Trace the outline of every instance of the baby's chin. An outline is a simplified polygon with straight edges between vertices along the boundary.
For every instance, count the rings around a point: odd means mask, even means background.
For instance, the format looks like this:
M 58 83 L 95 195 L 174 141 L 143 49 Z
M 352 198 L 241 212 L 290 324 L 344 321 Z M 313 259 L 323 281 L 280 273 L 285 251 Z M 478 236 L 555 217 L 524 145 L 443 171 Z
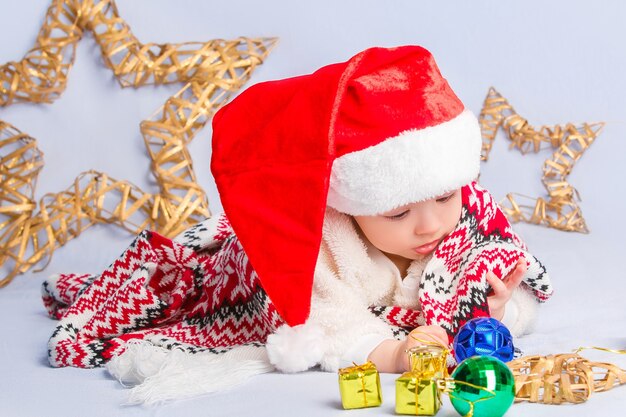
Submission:
M 415 254 L 413 258 L 410 259 L 417 260 L 421 260 L 428 259 L 433 255 L 434 251 L 431 252 L 426 254 Z
M 411 250 L 407 253 L 399 256 L 401 256 L 412 261 L 417 260 L 423 260 L 427 258 L 431 257 L 435 250 L 425 254 L 416 253 L 416 252 Z

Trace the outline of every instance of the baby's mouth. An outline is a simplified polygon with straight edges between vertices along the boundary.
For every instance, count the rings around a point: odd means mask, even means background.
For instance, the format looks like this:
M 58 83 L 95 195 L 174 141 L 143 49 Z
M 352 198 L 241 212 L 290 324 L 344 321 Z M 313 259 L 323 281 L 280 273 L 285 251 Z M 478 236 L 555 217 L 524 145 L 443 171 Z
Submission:
M 413 248 L 413 252 L 414 251 L 419 254 L 424 255 L 430 253 L 436 248 L 439 243 L 439 239 L 433 241 L 417 247 Z

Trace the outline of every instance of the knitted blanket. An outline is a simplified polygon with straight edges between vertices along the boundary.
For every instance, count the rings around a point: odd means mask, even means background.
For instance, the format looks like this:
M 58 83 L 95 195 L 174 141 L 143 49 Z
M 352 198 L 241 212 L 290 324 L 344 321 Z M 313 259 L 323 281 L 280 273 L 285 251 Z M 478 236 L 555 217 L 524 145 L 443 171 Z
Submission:
M 261 346 L 269 335 L 284 323 L 263 289 L 226 217 L 221 215 L 199 223 L 172 240 L 150 231 L 140 233 L 128 248 L 102 274 L 59 274 L 45 281 L 42 286 L 43 302 L 50 316 L 60 320 L 48 343 L 49 360 L 52 366 L 98 367 L 124 352 L 130 341 L 142 340 L 167 349 L 178 348 L 191 353 L 203 352 L 222 353 L 233 347 L 245 345 Z M 470 318 L 488 315 L 486 273 L 493 270 L 500 278 L 506 276 L 520 257 L 525 257 L 530 266 L 523 283 L 541 302 L 553 293 L 545 269 L 535 257 L 529 254 L 488 192 L 474 183 L 462 188 L 463 213 L 455 230 L 442 241 L 424 270 L 420 286 L 421 311 L 389 306 L 372 306 L 371 312 L 396 329 L 398 337 L 417 326 L 425 324 L 440 324 L 452 335 Z

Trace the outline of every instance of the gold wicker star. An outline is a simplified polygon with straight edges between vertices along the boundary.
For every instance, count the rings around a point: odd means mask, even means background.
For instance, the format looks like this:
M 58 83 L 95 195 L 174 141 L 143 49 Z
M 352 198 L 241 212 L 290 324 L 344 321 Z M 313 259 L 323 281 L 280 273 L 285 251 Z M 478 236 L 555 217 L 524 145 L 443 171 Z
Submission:
M 80 174 L 67 190 L 54 194 L 46 194 L 38 204 L 34 199 L 35 184 L 43 163 L 42 152 L 36 147 L 36 140 L 0 120 L 0 268 L 0 287 L 9 283 L 15 275 L 23 273 L 95 223 L 113 223 L 133 232 L 148 228 L 172 236 L 210 215 L 206 195 L 197 183 L 187 145 L 212 116 L 249 78 L 255 67 L 263 62 L 276 42 L 274 38 L 219 40 L 173 44 L 142 44 L 135 38 L 126 22 L 120 17 L 114 0 L 52 0 L 34 47 L 18 62 L 10 62 L 0 67 L 0 107 L 21 102 L 50 103 L 59 97 L 65 89 L 68 75 L 74 60 L 76 45 L 86 30 L 91 31 L 102 52 L 105 65 L 111 69 L 122 87 L 139 87 L 150 84 L 184 83 L 183 88 L 165 102 L 153 117 L 141 123 L 140 128 L 151 162 L 151 170 L 159 185 L 159 193 L 147 193 L 127 181 L 118 181 L 101 172 L 90 171 Z
M 508 193 L 502 205 L 503 210 L 512 222 L 522 221 L 534 224 L 539 224 L 561 230 L 587 233 L 588 229 L 580 209 L 575 200 L 580 200 L 577 190 L 568 183 L 567 178 L 576 163 L 593 142 L 603 127 L 605 123 L 583 123 L 579 125 L 568 123 L 564 125 L 544 126 L 536 129 L 517 113 L 504 97 L 499 94 L 494 88 L 490 88 L 483 105 L 479 119 L 483 141 L 482 152 L 482 160 L 486 162 L 498 129 L 501 126 L 511 141 L 510 147 L 519 149 L 522 154 L 529 152 L 538 152 L 547 147 L 555 149 L 550 160 L 546 160 L 543 166 L 542 182 L 548 193 L 548 198 L 532 198 L 513 193 Z M 516 197 L 526 199 L 529 204 L 520 204 Z

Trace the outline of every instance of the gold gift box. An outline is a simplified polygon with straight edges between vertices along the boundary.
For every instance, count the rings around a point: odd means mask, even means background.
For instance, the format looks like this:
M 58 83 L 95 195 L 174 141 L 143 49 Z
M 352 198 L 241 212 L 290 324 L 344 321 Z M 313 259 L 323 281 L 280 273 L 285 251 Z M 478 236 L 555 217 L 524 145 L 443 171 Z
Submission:
M 427 344 L 415 347 L 408 351 L 410 367 L 411 371 L 403 374 L 396 381 L 396 413 L 400 414 L 421 415 L 436 415 L 441 405 L 440 392 L 438 388 L 437 379 L 446 378 L 446 351 L 438 345 Z
M 423 378 L 421 373 L 413 372 L 407 372 L 400 376 L 396 381 L 396 413 L 400 414 L 421 415 L 434 415 L 438 412 L 441 402 L 436 380 L 429 378 Z
M 352 409 L 381 406 L 382 401 L 382 395 L 379 374 L 375 366 L 371 361 L 365 364 L 339 369 L 339 384 L 342 403 L 344 409 Z

